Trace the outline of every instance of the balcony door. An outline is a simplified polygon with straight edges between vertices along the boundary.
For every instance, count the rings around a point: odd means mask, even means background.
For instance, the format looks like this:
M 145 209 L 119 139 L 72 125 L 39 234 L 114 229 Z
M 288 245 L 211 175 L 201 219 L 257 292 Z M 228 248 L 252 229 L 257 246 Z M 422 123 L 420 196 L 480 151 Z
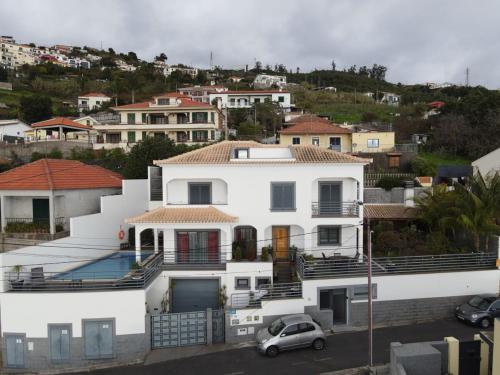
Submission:
M 341 213 L 342 191 L 342 186 L 341 182 L 319 182 L 319 213 L 323 215 L 333 215 Z
M 220 263 L 219 248 L 219 231 L 215 230 L 209 231 L 199 231 L 177 231 L 177 241 L 176 245 L 177 249 L 177 255 L 176 259 L 177 263 L 187 263 L 191 264 L 196 263 L 201 264 L 216 263 Z

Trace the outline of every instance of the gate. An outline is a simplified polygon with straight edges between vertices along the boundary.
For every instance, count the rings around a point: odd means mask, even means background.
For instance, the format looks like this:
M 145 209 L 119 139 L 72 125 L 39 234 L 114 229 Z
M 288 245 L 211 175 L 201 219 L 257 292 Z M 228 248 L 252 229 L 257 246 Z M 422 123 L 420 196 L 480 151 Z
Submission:
M 460 341 L 459 346 L 459 375 L 480 375 L 480 363 L 481 359 L 480 350 L 480 341 L 479 340 L 475 341 Z
M 207 321 L 207 315 L 206 311 L 200 311 L 196 312 L 174 313 L 155 315 L 151 317 L 151 326 L 152 348 L 155 349 L 167 347 L 185 346 L 190 345 L 203 344 L 207 343 L 206 331 Z
M 212 343 L 225 343 L 225 310 L 212 310 Z

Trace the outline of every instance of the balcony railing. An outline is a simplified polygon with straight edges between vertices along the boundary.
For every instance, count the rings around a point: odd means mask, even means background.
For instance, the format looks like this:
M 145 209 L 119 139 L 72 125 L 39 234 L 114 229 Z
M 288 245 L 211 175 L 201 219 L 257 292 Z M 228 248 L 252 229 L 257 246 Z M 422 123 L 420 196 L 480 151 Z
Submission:
M 165 264 L 196 265 L 211 264 L 219 264 L 226 263 L 226 251 L 222 251 L 218 250 L 217 251 L 203 250 L 198 249 L 195 251 L 188 251 L 184 252 L 178 250 L 174 252 L 169 251 L 165 253 L 164 258 Z
M 372 263 L 372 275 L 379 276 L 406 274 L 431 273 L 444 272 L 458 272 L 463 271 L 496 269 L 496 263 L 497 255 L 493 253 L 473 253 L 469 254 L 451 254 L 416 256 L 394 257 L 381 257 L 373 258 Z M 324 259 L 307 259 L 307 256 L 301 255 L 297 258 L 296 265 L 297 272 L 301 279 L 341 278 L 350 277 L 363 277 L 367 276 L 368 266 L 366 257 L 359 259 L 355 257 L 345 257 L 341 256 Z
M 132 270 L 124 276 L 122 272 L 109 271 L 95 272 L 81 272 L 77 271 L 55 272 L 45 272 L 40 268 L 35 268 L 30 271 L 12 272 L 4 273 L 8 281 L 9 279 L 9 291 L 20 292 L 65 292 L 94 291 L 116 289 L 138 289 L 146 287 L 156 276 L 162 270 L 161 266 L 163 262 L 163 253 L 158 253 L 150 261 L 141 268 L 136 270 Z
M 359 217 L 359 206 L 358 202 L 333 202 L 331 201 L 323 202 L 312 202 L 312 217 Z
M 230 305 L 234 308 L 247 308 L 254 307 L 258 308 L 262 306 L 262 301 L 266 301 L 282 299 L 298 298 L 302 298 L 302 282 L 293 282 L 295 283 L 269 284 L 260 285 L 256 291 L 252 291 L 233 293 L 231 296 Z

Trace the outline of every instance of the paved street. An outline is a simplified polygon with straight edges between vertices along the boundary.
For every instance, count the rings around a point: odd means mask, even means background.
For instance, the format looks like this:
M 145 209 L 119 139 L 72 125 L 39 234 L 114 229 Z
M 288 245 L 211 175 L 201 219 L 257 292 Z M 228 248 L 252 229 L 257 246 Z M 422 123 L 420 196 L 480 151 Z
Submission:
M 142 374 L 146 375 L 167 374 L 181 375 L 187 374 L 235 375 L 271 373 L 275 375 L 282 374 L 317 374 L 323 372 L 367 365 L 367 331 L 360 332 L 335 334 L 329 337 L 327 349 L 318 353 L 310 349 L 306 349 L 283 353 L 276 358 L 272 359 L 262 356 L 252 347 L 226 351 L 164 362 L 146 366 L 134 366 L 95 371 L 91 374 L 110 374 L 123 375 Z M 389 359 L 389 344 L 394 341 L 411 342 L 439 340 L 446 336 L 454 336 L 460 339 L 472 339 L 479 329 L 461 324 L 453 320 L 449 320 L 423 324 L 376 329 L 374 333 L 374 359 L 377 364 L 387 363 Z

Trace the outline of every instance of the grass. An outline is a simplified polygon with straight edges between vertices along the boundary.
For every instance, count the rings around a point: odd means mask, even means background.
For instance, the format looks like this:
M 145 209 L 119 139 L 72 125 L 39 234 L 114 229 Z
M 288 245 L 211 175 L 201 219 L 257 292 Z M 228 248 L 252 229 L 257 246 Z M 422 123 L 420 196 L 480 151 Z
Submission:
M 463 157 L 446 154 L 439 153 L 425 152 L 419 152 L 418 156 L 427 161 L 433 165 L 437 166 L 442 165 L 470 165 L 472 160 Z
M 360 123 L 364 113 L 372 113 L 376 115 L 376 121 L 391 122 L 394 120 L 394 114 L 401 111 L 396 107 L 378 104 L 360 104 L 338 103 L 332 103 L 330 104 L 326 104 L 316 105 L 312 108 L 312 112 L 322 115 L 328 115 L 335 123 L 342 123 L 346 122 L 351 123 Z

